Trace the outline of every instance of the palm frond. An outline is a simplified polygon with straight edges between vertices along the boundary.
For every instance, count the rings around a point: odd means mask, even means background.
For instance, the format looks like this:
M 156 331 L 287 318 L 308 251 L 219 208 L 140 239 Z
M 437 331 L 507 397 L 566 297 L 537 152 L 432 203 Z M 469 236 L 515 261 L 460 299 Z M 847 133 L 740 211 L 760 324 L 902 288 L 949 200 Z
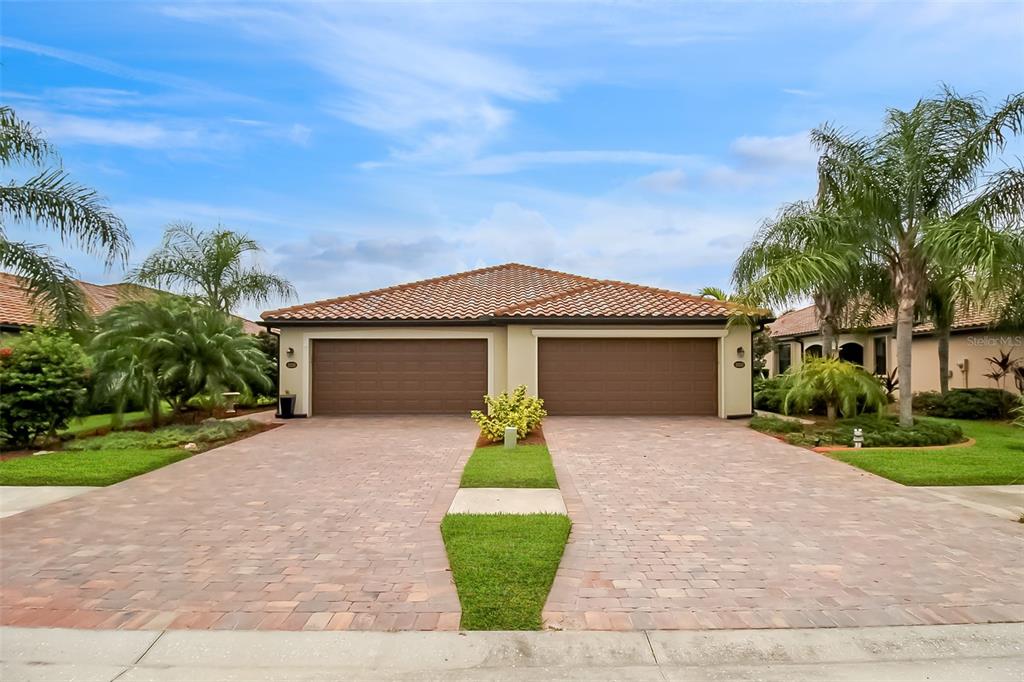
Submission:
M 42 136 L 38 130 L 28 122 L 19 118 L 12 108 L 3 105 L 0 109 L 0 164 L 7 165 L 22 162 L 38 165 L 57 158 L 56 151 Z
M 71 269 L 67 264 L 49 254 L 44 246 L 8 241 L 0 233 L 0 267 L 22 278 L 32 303 L 41 307 L 39 319 L 65 329 L 79 326 L 87 318 L 82 293 Z
M 74 242 L 91 254 L 103 252 L 108 265 L 118 261 L 125 262 L 132 240 L 123 222 L 105 206 L 98 194 L 93 190 L 76 183 L 61 169 L 44 171 L 20 185 L 13 182 L 0 187 L 0 216 L 8 220 L 34 223 L 57 232 L 65 242 Z

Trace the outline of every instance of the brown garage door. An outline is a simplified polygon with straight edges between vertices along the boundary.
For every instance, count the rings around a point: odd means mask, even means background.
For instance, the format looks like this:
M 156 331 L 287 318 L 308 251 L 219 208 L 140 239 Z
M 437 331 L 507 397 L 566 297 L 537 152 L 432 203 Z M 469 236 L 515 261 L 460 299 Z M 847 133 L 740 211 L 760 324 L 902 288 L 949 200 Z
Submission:
M 485 339 L 314 340 L 312 351 L 312 406 L 314 415 L 367 414 L 463 414 L 482 407 L 482 397 L 487 391 L 487 352 Z
M 540 338 L 538 342 L 538 389 L 551 415 L 717 415 L 717 339 L 633 338 Z

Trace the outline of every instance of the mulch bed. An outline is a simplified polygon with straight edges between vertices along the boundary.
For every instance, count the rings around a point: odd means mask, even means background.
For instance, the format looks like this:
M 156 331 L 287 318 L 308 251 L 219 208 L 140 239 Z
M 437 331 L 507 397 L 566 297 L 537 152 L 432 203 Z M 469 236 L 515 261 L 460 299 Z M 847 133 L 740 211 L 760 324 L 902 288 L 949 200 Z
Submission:
M 517 445 L 546 445 L 546 441 L 544 436 L 542 427 L 539 426 L 525 438 L 517 440 Z M 474 448 L 489 447 L 503 447 L 503 441 L 493 442 L 489 440 L 481 434 L 478 437 Z

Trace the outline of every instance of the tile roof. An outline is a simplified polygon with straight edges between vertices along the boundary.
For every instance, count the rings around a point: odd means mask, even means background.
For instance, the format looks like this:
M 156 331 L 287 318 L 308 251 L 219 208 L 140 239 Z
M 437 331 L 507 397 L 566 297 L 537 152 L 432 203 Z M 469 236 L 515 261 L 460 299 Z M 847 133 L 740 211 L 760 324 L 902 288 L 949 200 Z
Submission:
M 508 318 L 568 317 L 589 318 L 720 318 L 729 315 L 733 307 L 729 304 L 687 294 L 622 282 L 595 279 L 514 263 L 501 265 L 325 300 L 264 312 L 262 319 L 278 321 L 470 320 L 493 317 Z
M 21 278 L 13 274 L 0 272 L 0 325 L 15 326 L 33 326 L 46 321 L 46 313 L 33 305 L 29 294 L 21 282 Z M 129 283 L 120 283 L 104 285 L 78 281 L 78 286 L 82 291 L 86 307 L 92 316 L 101 315 L 120 303 L 155 295 L 158 290 Z M 246 333 L 255 335 L 266 331 L 260 325 L 240 317 L 234 316 L 243 322 L 243 328 Z
M 772 337 L 797 337 L 819 334 L 819 322 L 815 309 L 812 305 L 785 313 L 766 327 Z M 996 313 L 1003 299 L 994 299 L 995 301 L 984 306 L 968 306 L 960 303 L 955 314 L 952 329 L 973 329 L 990 326 L 996 319 Z M 882 311 L 875 315 L 866 328 L 877 329 L 895 326 L 895 315 L 889 311 Z M 925 321 L 914 326 L 914 333 L 928 333 L 936 330 L 932 321 Z

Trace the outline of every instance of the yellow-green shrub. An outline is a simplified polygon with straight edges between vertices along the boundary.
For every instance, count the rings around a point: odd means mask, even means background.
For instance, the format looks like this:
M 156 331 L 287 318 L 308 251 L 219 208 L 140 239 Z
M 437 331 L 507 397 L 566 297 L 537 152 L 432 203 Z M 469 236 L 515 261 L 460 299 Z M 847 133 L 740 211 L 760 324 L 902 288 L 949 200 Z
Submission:
M 524 438 L 536 428 L 547 414 L 543 407 L 543 399 L 527 395 L 526 385 L 520 385 L 510 393 L 502 393 L 495 397 L 484 396 L 486 412 L 477 410 L 471 411 L 471 416 L 481 428 L 482 435 L 494 443 L 503 439 L 505 427 L 512 426 L 516 428 L 518 438 Z

